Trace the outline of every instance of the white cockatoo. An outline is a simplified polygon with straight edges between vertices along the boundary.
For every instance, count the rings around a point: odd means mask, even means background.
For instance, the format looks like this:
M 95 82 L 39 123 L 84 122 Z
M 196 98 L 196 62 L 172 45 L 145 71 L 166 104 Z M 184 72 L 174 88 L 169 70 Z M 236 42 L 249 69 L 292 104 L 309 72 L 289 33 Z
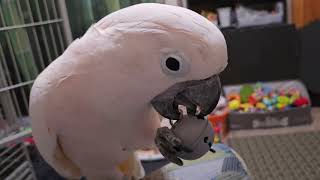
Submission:
M 147 147 L 153 144 L 160 121 L 159 114 L 167 118 L 177 120 L 181 117 L 177 105 L 183 105 L 187 107 L 189 112 L 197 112 L 198 117 L 204 116 L 211 112 L 216 105 L 220 95 L 220 85 L 218 74 L 227 66 L 227 49 L 225 39 L 217 27 L 200 15 L 188 9 L 167 5 L 149 3 L 135 5 L 115 12 L 105 17 L 90 27 L 83 37 L 74 41 L 61 56 L 53 62 L 37 77 L 32 88 L 30 98 L 30 112 L 33 134 L 36 144 L 42 156 L 56 171 L 67 178 L 74 179 L 84 176 L 89 180 L 121 179 L 125 176 L 142 177 L 144 171 L 133 153 L 137 149 Z M 174 157 L 167 157 L 172 161 L 177 163 L 178 159 Z

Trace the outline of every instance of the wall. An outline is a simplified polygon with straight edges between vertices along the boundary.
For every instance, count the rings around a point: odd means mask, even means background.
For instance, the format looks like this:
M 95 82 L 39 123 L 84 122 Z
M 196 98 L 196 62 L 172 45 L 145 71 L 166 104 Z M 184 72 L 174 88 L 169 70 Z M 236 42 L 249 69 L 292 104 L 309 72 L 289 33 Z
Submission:
M 319 21 L 320 17 L 320 1 L 318 0 L 292 0 L 292 10 L 293 16 L 292 14 L 293 22 L 299 28 L 304 26 L 318 19 Z

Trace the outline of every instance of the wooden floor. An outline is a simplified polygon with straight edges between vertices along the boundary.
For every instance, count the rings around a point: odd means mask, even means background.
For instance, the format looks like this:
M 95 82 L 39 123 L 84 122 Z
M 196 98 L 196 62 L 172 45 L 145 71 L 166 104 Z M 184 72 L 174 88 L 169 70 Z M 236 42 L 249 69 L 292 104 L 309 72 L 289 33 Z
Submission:
M 312 124 L 309 125 L 297 126 L 282 128 L 263 129 L 247 130 L 230 131 L 226 139 L 230 138 L 235 137 L 244 137 L 260 135 L 277 134 L 283 134 L 297 132 L 305 131 L 309 131 L 320 130 L 320 108 L 313 108 L 312 111 L 312 116 L 313 120 Z

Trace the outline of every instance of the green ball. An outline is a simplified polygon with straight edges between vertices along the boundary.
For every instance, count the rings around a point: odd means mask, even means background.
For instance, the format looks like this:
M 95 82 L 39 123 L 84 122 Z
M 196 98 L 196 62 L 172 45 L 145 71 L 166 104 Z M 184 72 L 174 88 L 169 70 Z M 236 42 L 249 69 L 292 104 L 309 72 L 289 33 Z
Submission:
M 290 98 L 286 96 L 281 96 L 277 97 L 277 99 L 278 103 L 285 105 L 291 104 L 290 103 Z
M 248 101 L 249 96 L 254 92 L 254 88 L 250 85 L 243 85 L 240 90 L 240 95 L 242 104 L 243 103 L 247 103 Z

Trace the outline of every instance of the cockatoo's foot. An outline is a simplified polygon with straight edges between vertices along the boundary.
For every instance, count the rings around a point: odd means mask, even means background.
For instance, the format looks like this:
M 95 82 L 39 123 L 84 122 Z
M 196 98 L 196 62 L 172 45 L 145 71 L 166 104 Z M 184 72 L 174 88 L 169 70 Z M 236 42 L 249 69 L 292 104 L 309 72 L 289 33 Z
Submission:
M 161 153 L 164 156 L 170 161 L 178 165 L 182 166 L 183 164 L 182 160 L 177 157 L 177 153 L 183 151 L 187 152 L 191 152 L 192 150 L 182 145 L 182 141 L 167 127 L 162 127 L 157 130 L 157 134 L 156 137 L 155 142 Z
M 136 156 L 135 153 L 132 153 L 128 158 L 127 160 L 118 165 L 118 168 L 122 174 L 123 174 L 125 179 L 139 179 L 145 176 L 145 172 L 140 161 Z

